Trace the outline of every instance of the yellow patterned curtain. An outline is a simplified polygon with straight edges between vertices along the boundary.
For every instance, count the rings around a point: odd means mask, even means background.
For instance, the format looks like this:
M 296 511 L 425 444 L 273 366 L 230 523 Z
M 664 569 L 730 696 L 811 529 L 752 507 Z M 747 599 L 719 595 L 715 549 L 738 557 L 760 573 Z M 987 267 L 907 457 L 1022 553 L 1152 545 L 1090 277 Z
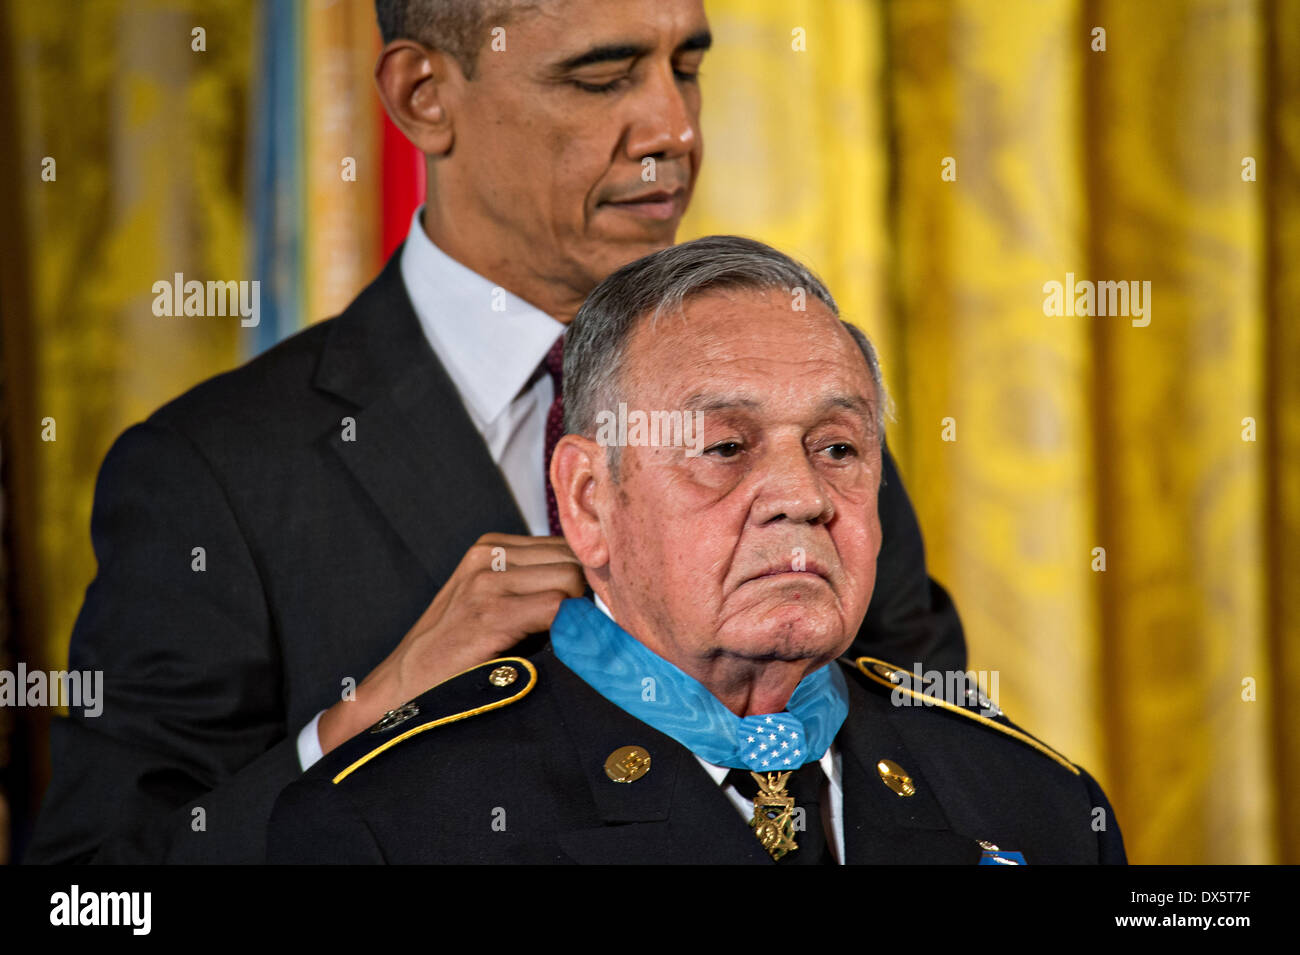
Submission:
M 922 522 L 932 573 L 952 591 L 967 629 L 973 669 L 998 669 L 1001 703 L 1014 718 L 1091 769 L 1112 797 L 1133 862 L 1300 862 L 1300 706 L 1286 690 L 1300 684 L 1300 615 L 1285 589 L 1300 578 L 1300 336 L 1293 318 L 1300 299 L 1300 4 L 1213 0 L 942 0 L 708 0 L 717 43 L 704 68 L 705 171 L 683 238 L 719 231 L 754 235 L 805 258 L 822 273 L 849 316 L 877 339 L 898 412 L 889 437 Z M 1045 283 L 1150 281 L 1148 315 L 1044 315 Z
M 21 245 L 28 269 L 26 314 L 5 310 L 6 329 L 22 327 L 27 353 L 10 353 L 14 454 L 30 454 L 33 521 L 39 528 L 34 559 L 55 572 L 44 583 L 46 665 L 60 659 L 95 562 L 87 545 L 93 481 L 109 445 L 119 432 L 204 377 L 231 366 L 237 355 L 239 320 L 160 318 L 152 314 L 153 283 L 180 271 L 193 279 L 244 273 L 242 189 L 251 16 L 246 2 L 188 4 L 82 3 L 7 4 L 17 125 L 15 195 L 22 204 L 21 232 L 8 231 L 5 254 Z M 207 53 L 191 51 L 191 28 L 201 24 L 207 30 Z M 41 418 L 54 418 L 56 440 L 42 440 Z M 42 180 L 46 159 L 53 162 L 54 179 Z
M 19 631 L 11 634 L 11 653 L 32 669 L 65 667 L 68 638 L 96 564 L 88 540 L 94 478 L 112 441 L 122 430 L 205 377 L 234 366 L 239 358 L 239 320 L 217 318 L 161 318 L 154 315 L 152 285 L 179 272 L 199 280 L 241 277 L 245 271 L 243 189 L 249 72 L 255 20 L 252 0 L 197 0 L 162 3 L 9 0 L 0 10 L 3 64 L 0 68 L 0 123 L 6 131 L 3 161 L 2 309 L 6 520 L 10 523 L 10 576 Z M 35 722 L 19 728 L 36 765 L 10 777 L 31 787 L 8 794 L 19 803 L 36 800 L 46 774 L 45 711 L 23 710 L 20 716 Z M 195 50 L 194 28 L 203 27 L 205 51 Z
M 381 198 L 380 163 L 380 110 L 372 72 L 380 47 L 373 0 L 302 0 L 304 106 L 303 110 L 305 203 L 302 237 L 305 249 L 303 323 L 326 319 L 341 312 L 381 268 L 379 239 Z

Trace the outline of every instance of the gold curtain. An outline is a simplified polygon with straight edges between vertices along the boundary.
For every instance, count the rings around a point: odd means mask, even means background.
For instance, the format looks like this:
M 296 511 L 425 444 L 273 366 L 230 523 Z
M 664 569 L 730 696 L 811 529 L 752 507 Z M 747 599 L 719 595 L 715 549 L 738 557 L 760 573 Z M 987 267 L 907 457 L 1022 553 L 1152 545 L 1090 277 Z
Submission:
M 380 173 L 381 111 L 372 75 L 380 46 L 373 0 L 301 0 L 303 15 L 303 119 L 304 229 L 303 323 L 319 321 L 340 313 L 381 268 L 380 229 L 382 188 Z
M 12 524 L 10 561 L 19 632 L 11 634 L 12 652 L 32 669 L 66 667 L 68 637 L 96 565 L 88 536 L 94 481 L 111 441 L 125 428 L 202 379 L 233 366 L 239 358 L 239 319 L 156 317 L 152 284 L 181 272 L 189 279 L 234 278 L 244 274 L 244 182 L 246 109 L 255 19 L 252 0 L 196 0 L 162 3 L 9 0 L 0 10 L 4 56 L 0 123 L 7 132 L 3 158 L 2 288 L 5 425 L 6 519 Z M 48 771 L 44 729 L 48 712 L 25 710 L 20 715 L 36 724 L 22 728 L 37 763 L 27 775 L 34 800 Z M 193 50 L 195 27 L 203 27 L 206 51 Z
M 1132 862 L 1165 863 L 1300 862 L 1300 706 L 1285 691 L 1300 682 L 1300 619 L 1284 588 L 1300 579 L 1300 339 L 1293 315 L 1300 293 L 1300 4 L 1215 0 L 951 0 L 760 0 L 708 0 L 716 44 L 704 67 L 705 171 L 683 238 L 714 232 L 748 233 L 807 259 L 825 278 L 847 314 L 878 341 L 898 413 L 889 437 L 920 517 L 932 573 L 952 591 L 967 630 L 972 668 L 999 671 L 1000 701 L 1012 718 L 1074 757 L 1099 778 L 1116 808 Z M 1045 315 L 1045 283 L 1066 280 L 1151 282 L 1148 316 Z
M 242 275 L 244 124 L 252 21 L 248 2 L 194 3 L 144 6 L 127 2 L 8 4 L 6 8 L 19 136 L 15 144 L 21 231 L 8 230 L 7 247 L 22 246 L 28 267 L 26 315 L 6 310 L 6 329 L 23 327 L 27 353 L 5 355 L 30 406 L 11 405 L 15 454 L 28 453 L 33 476 L 30 523 L 39 529 L 35 558 L 48 573 L 42 583 L 44 666 L 62 659 L 83 590 L 95 571 L 88 543 L 92 483 L 108 447 L 119 432 L 204 377 L 232 366 L 237 355 L 239 320 L 156 317 L 152 284 L 180 272 L 197 279 Z M 202 24 L 207 33 L 207 52 L 191 51 L 191 29 Z M 55 441 L 41 441 L 41 418 L 55 419 Z M 42 182 L 43 158 L 54 160 L 55 180 Z

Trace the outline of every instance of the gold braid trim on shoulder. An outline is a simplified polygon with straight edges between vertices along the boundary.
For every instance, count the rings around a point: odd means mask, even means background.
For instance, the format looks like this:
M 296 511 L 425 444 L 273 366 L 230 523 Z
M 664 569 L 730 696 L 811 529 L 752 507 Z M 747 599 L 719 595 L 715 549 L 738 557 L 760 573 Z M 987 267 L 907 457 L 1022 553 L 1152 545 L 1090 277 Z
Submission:
M 1014 727 L 1010 727 L 939 698 L 926 697 L 907 686 L 895 683 L 876 672 L 874 665 L 907 675 L 907 671 L 881 660 L 864 656 L 856 659 L 855 663 L 859 671 L 874 682 L 909 695 L 926 705 L 938 707 L 966 718 L 1018 740 L 1057 762 L 1075 775 L 1081 775 L 1079 768 L 1053 749 Z
M 337 784 L 365 764 L 386 750 L 411 737 L 440 726 L 465 719 L 512 704 L 527 695 L 537 684 L 537 670 L 527 659 L 510 657 L 491 660 L 468 669 L 450 678 L 441 685 L 481 669 L 502 664 L 519 665 L 527 671 L 528 679 L 513 695 L 482 706 L 436 719 L 414 727 L 388 740 L 357 760 L 333 777 L 332 782 Z

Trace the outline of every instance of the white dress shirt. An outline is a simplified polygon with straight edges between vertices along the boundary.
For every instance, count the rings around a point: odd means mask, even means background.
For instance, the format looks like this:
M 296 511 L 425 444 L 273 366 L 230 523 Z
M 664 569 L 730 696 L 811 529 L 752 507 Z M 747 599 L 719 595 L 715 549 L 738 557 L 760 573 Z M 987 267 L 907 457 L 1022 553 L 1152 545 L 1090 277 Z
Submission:
M 842 765 L 837 746 L 833 742 L 819 762 L 825 775 L 822 789 L 821 804 L 822 818 L 831 822 L 831 832 L 827 832 L 827 843 L 837 864 L 844 865 Z M 697 755 L 696 760 L 724 792 L 747 823 L 753 816 L 753 800 L 746 797 L 733 786 L 724 784 L 730 768 L 708 762 Z M 593 594 L 595 605 L 613 620 L 612 614 L 599 596 Z
M 423 205 L 414 213 L 399 263 L 404 285 L 426 338 L 454 384 L 471 419 L 500 470 L 531 534 L 541 536 L 549 535 L 543 463 L 546 418 L 555 393 L 550 375 L 536 372 L 565 325 L 448 256 L 432 242 L 421 226 Z M 298 734 L 298 757 L 304 770 L 322 757 L 317 716 Z

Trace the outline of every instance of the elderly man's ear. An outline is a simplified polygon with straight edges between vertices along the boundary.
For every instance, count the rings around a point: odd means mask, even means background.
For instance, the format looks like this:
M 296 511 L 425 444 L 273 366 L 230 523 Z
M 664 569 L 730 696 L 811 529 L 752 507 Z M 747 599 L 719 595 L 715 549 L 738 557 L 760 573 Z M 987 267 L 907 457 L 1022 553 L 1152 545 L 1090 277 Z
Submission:
M 602 569 L 609 561 L 609 551 L 602 516 L 606 511 L 612 483 L 606 461 L 606 449 L 587 438 L 567 433 L 556 444 L 550 470 L 551 482 L 556 495 L 557 507 L 566 540 L 581 563 L 590 570 Z
M 459 65 L 453 57 L 404 38 L 388 44 L 381 53 L 375 69 L 375 78 L 379 94 L 393 122 L 422 153 L 429 155 L 445 155 L 451 150 L 453 139 L 452 117 L 466 81 Z

